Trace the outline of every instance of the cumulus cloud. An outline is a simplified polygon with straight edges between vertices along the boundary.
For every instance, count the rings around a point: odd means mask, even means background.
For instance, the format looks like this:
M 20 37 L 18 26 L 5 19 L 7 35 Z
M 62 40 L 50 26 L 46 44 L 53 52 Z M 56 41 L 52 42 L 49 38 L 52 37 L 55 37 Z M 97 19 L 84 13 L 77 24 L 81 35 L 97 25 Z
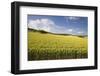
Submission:
M 54 33 L 65 33 L 64 29 L 65 30 L 66 30 L 65 27 L 59 26 L 55 24 L 55 22 L 49 19 L 37 19 L 35 20 L 29 20 L 28 27 L 29 28 L 35 29 L 38 30 L 42 30 Z
M 30 20 L 28 24 L 28 28 L 32 28 L 37 30 L 41 30 L 50 31 L 51 27 L 53 27 L 55 25 L 54 22 L 48 19 L 37 19 L 35 20 Z
M 30 28 L 38 30 L 42 30 L 54 33 L 64 33 L 62 34 L 67 33 L 73 34 L 71 33 L 75 31 L 74 30 L 70 28 L 66 28 L 61 25 L 55 25 L 57 24 L 53 21 L 49 19 L 45 19 L 43 18 L 41 19 L 29 20 L 28 24 L 28 28 Z

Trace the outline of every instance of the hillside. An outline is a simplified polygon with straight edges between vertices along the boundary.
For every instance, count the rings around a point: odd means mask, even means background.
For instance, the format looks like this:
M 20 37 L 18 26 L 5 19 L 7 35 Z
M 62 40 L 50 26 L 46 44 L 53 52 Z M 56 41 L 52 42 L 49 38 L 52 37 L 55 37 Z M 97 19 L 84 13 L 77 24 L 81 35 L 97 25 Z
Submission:
M 29 28 L 28 27 L 28 31 L 39 32 L 39 33 L 48 34 L 58 35 L 69 36 L 67 35 L 71 36 L 75 36 L 83 38 L 87 37 L 87 35 L 78 35 L 66 34 L 61 33 L 63 34 L 61 34 L 53 33 L 42 30 L 37 30 Z
M 87 41 L 88 43 L 87 39 L 89 38 L 86 37 L 84 38 L 76 36 L 70 35 L 64 35 L 54 34 L 47 32 L 46 32 L 42 30 L 38 30 L 40 31 L 28 29 L 28 60 L 47 60 L 62 59 L 73 59 L 86 58 L 88 57 L 87 54 L 88 56 L 87 51 Z

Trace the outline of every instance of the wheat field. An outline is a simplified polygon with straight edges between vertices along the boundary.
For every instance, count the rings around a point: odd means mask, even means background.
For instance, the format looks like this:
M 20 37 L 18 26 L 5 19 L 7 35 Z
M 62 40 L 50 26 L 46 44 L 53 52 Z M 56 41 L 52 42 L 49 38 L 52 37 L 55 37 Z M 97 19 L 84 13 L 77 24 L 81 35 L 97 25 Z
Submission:
M 88 56 L 88 45 L 87 45 L 88 39 L 87 37 L 81 38 L 83 37 L 73 36 L 69 36 L 71 35 L 65 36 L 61 35 L 57 35 L 46 33 L 47 34 L 38 32 L 30 31 L 28 29 L 28 59 L 29 61 L 36 60 L 49 60 L 64 59 L 74 59 L 87 58 Z

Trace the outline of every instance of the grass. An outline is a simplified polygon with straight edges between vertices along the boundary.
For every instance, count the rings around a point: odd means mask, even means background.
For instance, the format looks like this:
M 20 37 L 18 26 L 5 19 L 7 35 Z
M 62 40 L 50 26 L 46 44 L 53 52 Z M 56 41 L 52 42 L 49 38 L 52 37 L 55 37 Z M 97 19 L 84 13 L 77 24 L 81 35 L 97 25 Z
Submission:
M 86 58 L 88 57 L 87 53 L 88 55 L 87 50 L 88 52 L 87 47 L 87 37 L 72 36 L 70 35 L 67 36 L 66 34 L 66 36 L 62 35 L 58 35 L 47 33 L 41 33 L 37 31 L 28 30 L 28 59 L 29 61 L 34 60 L 48 60 L 63 59 L 75 59 Z

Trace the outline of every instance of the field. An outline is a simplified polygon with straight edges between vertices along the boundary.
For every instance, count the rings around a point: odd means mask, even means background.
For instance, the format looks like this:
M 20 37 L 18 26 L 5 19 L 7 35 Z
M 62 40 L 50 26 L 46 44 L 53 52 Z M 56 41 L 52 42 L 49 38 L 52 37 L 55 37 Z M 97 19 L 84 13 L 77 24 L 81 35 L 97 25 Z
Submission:
M 28 59 L 29 61 L 36 60 L 49 60 L 64 59 L 74 59 L 87 58 L 88 56 L 88 49 L 87 51 L 88 46 L 87 44 L 88 40 L 87 39 L 89 38 L 85 37 L 81 37 L 69 35 L 63 36 L 65 35 L 57 35 L 49 33 L 43 33 L 36 31 L 28 30 Z

